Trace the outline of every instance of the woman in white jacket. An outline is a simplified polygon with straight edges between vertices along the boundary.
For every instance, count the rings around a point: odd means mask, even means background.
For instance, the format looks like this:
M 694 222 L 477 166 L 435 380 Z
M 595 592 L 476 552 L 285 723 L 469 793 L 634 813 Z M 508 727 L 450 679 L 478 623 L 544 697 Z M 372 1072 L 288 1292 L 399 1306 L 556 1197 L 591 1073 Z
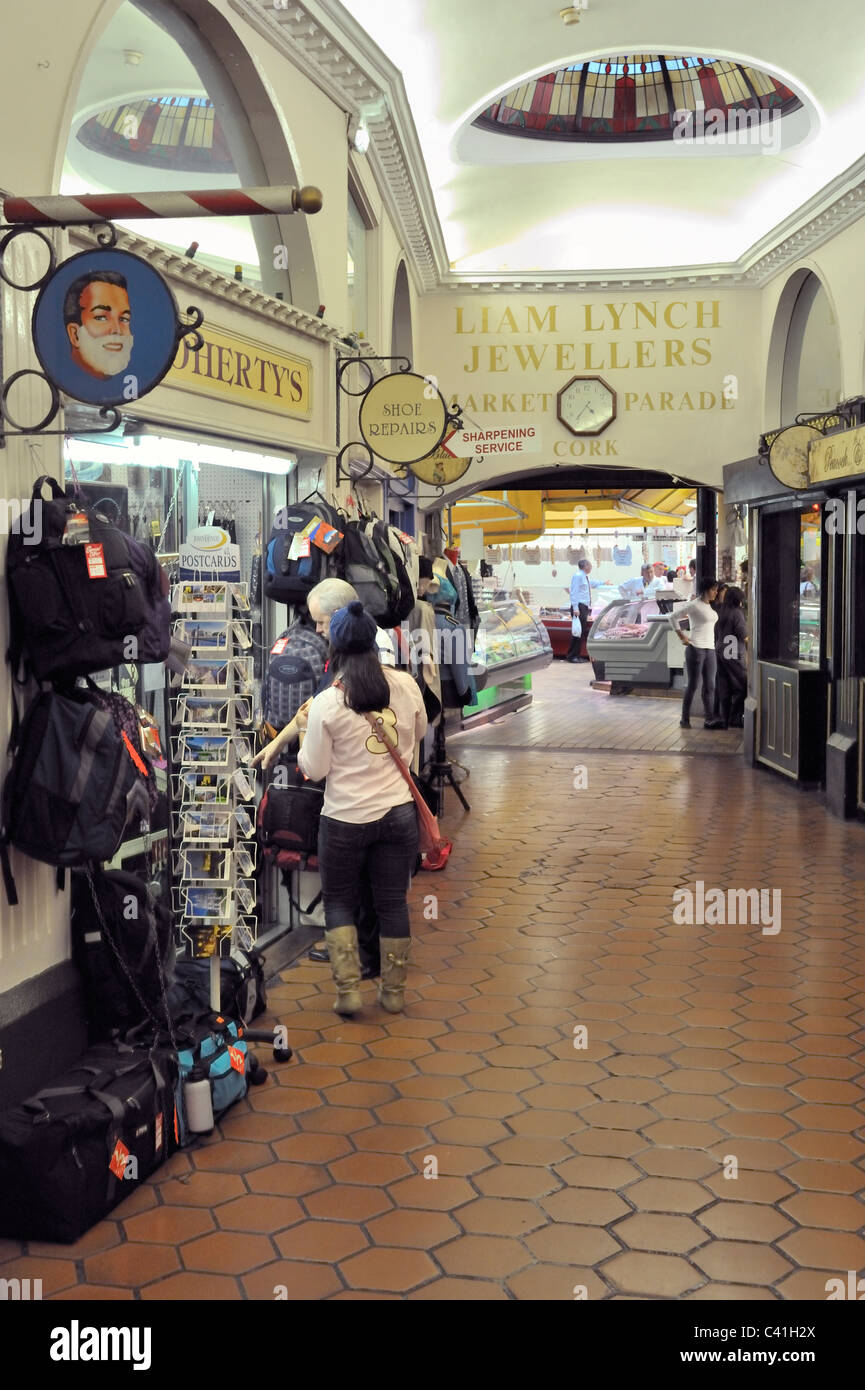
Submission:
M 308 729 L 297 759 L 301 771 L 312 780 L 327 779 L 318 843 L 318 856 L 326 924 L 325 934 L 337 993 L 335 1011 L 351 1015 L 361 1007 L 359 988 L 361 973 L 355 922 L 362 871 L 367 870 L 380 929 L 381 978 L 380 1003 L 389 1013 L 402 1011 L 410 934 L 407 894 L 418 849 L 417 809 L 409 787 L 387 749 L 394 746 L 407 768 L 427 727 L 427 716 L 419 689 L 407 672 L 381 667 L 376 648 L 377 625 L 358 600 L 334 614 L 330 625 L 332 685 L 296 716 L 298 727 Z M 379 722 L 373 728 L 366 714 Z
M 681 727 L 690 728 L 690 708 L 698 685 L 702 680 L 702 696 L 705 719 L 704 727 L 709 729 L 723 727 L 722 721 L 713 717 L 716 670 L 715 633 L 717 614 L 711 606 L 717 595 L 717 581 L 713 578 L 703 578 L 697 582 L 697 596 L 689 602 L 679 606 L 666 619 L 686 647 L 685 660 L 686 686 L 682 706 Z M 680 624 L 686 617 L 689 623 L 689 630 L 686 635 Z

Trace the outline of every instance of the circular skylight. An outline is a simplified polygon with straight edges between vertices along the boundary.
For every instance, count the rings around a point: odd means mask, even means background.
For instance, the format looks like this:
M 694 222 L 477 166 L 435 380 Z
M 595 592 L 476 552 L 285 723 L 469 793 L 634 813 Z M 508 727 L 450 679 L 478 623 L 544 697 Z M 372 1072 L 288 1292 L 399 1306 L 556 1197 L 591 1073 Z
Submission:
M 476 128 L 509 136 L 543 140 L 617 142 L 686 138 L 718 131 L 733 132 L 756 122 L 772 121 L 800 109 L 803 104 L 793 92 L 776 78 L 757 69 L 727 59 L 639 54 L 588 60 L 522 82 L 492 103 L 472 122 Z
M 135 100 L 108 107 L 86 121 L 77 132 L 77 138 L 86 148 L 127 163 L 181 172 L 221 175 L 234 172 L 235 167 L 221 125 L 215 116 L 213 104 L 207 97 L 170 95 Z

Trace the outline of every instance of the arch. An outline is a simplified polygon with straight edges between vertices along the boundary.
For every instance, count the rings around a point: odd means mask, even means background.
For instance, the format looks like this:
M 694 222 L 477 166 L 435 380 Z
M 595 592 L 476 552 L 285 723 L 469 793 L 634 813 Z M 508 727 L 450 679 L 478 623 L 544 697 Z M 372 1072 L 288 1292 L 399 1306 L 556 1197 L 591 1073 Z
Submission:
M 181 49 L 214 106 L 239 183 L 246 186 L 298 185 L 303 182 L 280 116 L 253 59 L 229 21 L 207 0 L 125 0 L 131 9 L 163 31 Z M 269 295 L 279 294 L 298 307 L 314 314 L 319 305 L 319 286 L 314 250 L 305 216 L 264 216 L 250 219 L 263 289 Z M 88 61 L 108 27 L 124 7 L 122 3 L 107 10 L 99 35 L 89 45 Z M 72 110 L 66 128 L 68 138 L 79 124 Z M 82 65 L 72 101 L 80 91 L 85 69 Z M 277 257 L 274 248 L 285 246 L 287 254 Z M 193 174 L 189 186 L 203 185 Z
M 842 395 L 843 382 L 838 319 L 827 286 L 817 272 L 805 267 L 796 272 L 787 284 L 783 295 L 785 312 L 788 316 L 780 366 L 780 423 L 790 423 L 800 412 L 815 412 L 831 408 Z
M 411 298 L 406 263 L 403 258 L 398 265 L 395 279 L 392 314 L 391 337 L 391 351 L 394 356 L 404 356 L 413 362 L 413 331 Z

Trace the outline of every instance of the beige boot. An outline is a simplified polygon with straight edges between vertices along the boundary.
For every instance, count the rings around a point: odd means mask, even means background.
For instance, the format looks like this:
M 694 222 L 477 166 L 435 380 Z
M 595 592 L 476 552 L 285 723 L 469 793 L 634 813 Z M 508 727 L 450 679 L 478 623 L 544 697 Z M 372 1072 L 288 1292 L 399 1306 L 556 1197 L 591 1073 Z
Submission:
M 380 940 L 381 962 L 381 984 L 379 994 L 379 1002 L 386 1011 L 393 1013 L 402 1012 L 404 1005 L 404 989 L 407 973 L 406 966 L 410 948 L 410 938 L 387 938 L 382 936 Z
M 356 926 L 354 924 L 325 930 L 325 938 L 330 958 L 331 968 L 338 996 L 332 1008 L 340 1014 L 349 1015 L 361 1009 L 362 1001 L 359 989 L 361 974 Z

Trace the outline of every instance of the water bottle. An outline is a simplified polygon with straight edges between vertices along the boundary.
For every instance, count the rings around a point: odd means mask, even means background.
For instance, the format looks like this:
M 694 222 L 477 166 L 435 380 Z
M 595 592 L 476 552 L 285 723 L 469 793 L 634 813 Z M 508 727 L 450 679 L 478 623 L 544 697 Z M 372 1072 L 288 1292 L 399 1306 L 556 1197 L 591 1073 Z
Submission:
M 214 1124 L 211 1090 L 209 1078 L 204 1068 L 198 1067 L 193 1069 L 184 1085 L 184 1102 L 188 1128 L 191 1133 L 206 1133 L 212 1131 Z

